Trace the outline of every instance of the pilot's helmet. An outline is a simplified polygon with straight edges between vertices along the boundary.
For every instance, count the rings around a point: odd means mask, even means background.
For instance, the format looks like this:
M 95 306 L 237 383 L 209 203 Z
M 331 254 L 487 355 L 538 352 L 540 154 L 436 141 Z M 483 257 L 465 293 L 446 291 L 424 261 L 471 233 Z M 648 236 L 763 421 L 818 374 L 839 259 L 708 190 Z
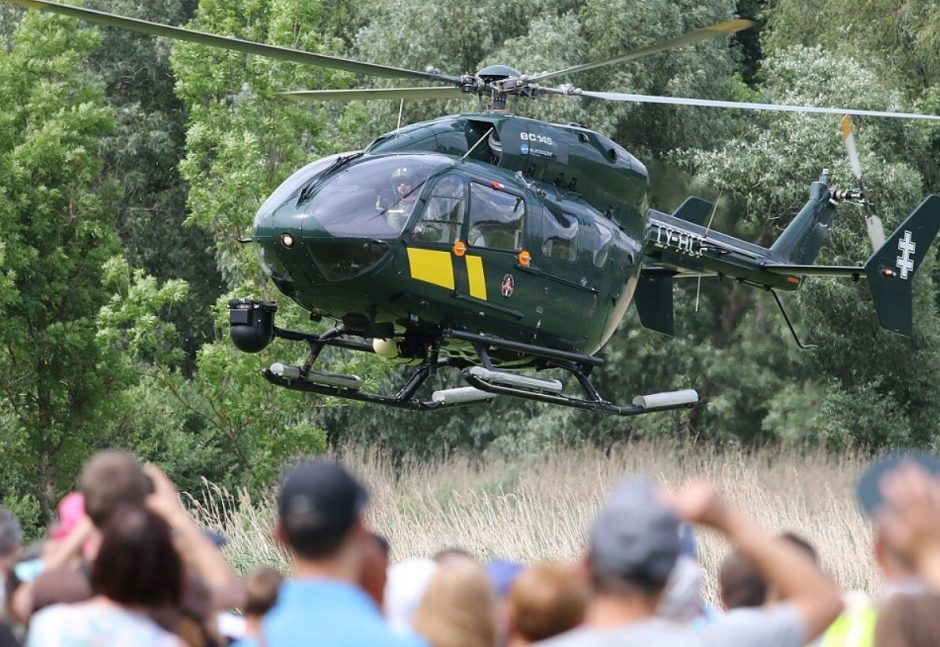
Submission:
M 400 196 L 404 196 L 413 190 L 415 186 L 414 178 L 409 168 L 404 166 L 396 169 L 391 176 L 391 183 L 396 193 Z

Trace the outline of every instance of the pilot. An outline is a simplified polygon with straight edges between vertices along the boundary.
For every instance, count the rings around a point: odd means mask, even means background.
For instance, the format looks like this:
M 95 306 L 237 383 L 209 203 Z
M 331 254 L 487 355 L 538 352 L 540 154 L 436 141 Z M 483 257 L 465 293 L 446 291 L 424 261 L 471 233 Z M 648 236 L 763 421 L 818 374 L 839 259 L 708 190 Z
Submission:
M 391 182 L 394 193 L 392 203 L 385 213 L 385 217 L 390 226 L 398 232 L 402 231 L 415 206 L 418 191 L 416 191 L 417 184 L 412 173 L 408 167 L 403 166 L 396 169 L 391 176 Z

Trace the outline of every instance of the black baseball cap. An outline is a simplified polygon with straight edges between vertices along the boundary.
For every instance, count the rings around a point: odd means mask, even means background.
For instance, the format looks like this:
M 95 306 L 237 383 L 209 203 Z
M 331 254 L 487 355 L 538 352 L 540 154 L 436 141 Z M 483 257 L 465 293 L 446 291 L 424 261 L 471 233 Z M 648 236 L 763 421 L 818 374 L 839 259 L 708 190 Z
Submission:
M 879 506 L 884 505 L 884 499 L 880 487 L 880 483 L 883 477 L 903 464 L 910 462 L 916 464 L 930 475 L 940 475 L 940 457 L 915 450 L 904 450 L 884 457 L 869 465 L 860 477 L 856 487 L 856 493 L 859 504 L 868 515 L 873 516 Z
M 343 535 L 359 517 L 368 499 L 368 494 L 364 487 L 338 462 L 327 460 L 311 460 L 298 463 L 283 478 L 278 498 L 278 512 L 280 521 L 288 535 Z

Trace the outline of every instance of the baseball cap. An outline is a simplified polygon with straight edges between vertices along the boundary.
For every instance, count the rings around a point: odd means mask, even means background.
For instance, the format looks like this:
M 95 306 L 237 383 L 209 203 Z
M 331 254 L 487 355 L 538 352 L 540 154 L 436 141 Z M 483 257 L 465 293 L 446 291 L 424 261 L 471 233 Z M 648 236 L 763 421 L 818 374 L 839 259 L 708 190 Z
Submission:
M 360 515 L 368 499 L 367 491 L 338 462 L 326 460 L 303 461 L 289 471 L 283 480 L 278 497 L 278 512 L 281 523 L 289 534 L 293 532 L 310 533 L 344 533 Z
M 518 562 L 506 560 L 492 560 L 484 566 L 498 596 L 506 596 L 509 592 L 515 582 L 524 570 L 524 565 Z
M 680 551 L 679 520 L 671 509 L 662 501 L 654 484 L 647 479 L 635 478 L 623 482 L 616 487 L 596 517 L 590 536 L 591 563 L 594 574 L 613 576 L 625 581 L 654 587 L 664 585 L 675 565 Z
M 918 465 L 929 474 L 934 475 L 940 474 L 940 457 L 915 450 L 906 450 L 888 455 L 870 464 L 860 477 L 856 487 L 856 494 L 859 504 L 866 513 L 871 516 L 884 501 L 880 488 L 880 481 L 884 476 L 904 463 L 912 462 Z

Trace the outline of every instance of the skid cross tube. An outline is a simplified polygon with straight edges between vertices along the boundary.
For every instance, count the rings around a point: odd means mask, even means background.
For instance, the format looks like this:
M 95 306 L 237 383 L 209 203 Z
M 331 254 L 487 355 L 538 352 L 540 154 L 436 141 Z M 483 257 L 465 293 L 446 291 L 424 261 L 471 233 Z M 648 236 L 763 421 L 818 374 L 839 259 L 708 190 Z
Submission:
M 551 349 L 526 343 L 513 341 L 487 335 L 477 334 L 459 330 L 452 329 L 444 331 L 444 336 L 477 344 L 481 344 L 544 358 L 555 359 L 594 366 L 600 366 L 604 364 L 604 360 L 598 357 L 566 351 Z

